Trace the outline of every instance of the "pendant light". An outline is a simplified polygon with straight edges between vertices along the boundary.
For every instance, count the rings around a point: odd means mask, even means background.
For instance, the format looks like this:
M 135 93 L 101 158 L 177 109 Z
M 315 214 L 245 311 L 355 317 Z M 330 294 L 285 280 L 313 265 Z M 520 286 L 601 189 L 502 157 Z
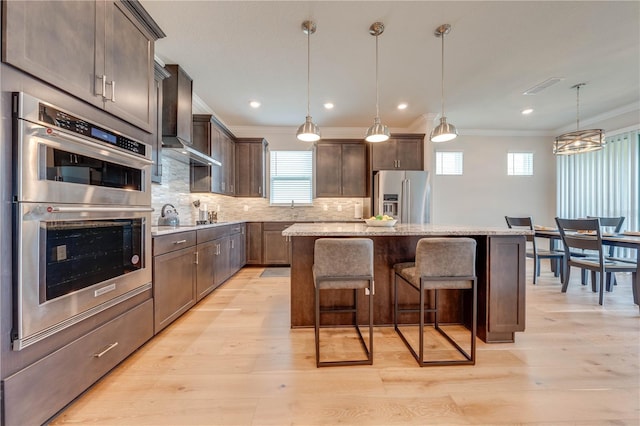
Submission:
M 296 134 L 297 139 L 306 142 L 317 142 L 321 137 L 320 130 L 318 126 L 312 121 L 312 117 L 310 115 L 310 35 L 315 33 L 316 29 L 316 24 L 312 21 L 307 21 L 302 22 L 302 31 L 307 35 L 308 47 L 307 45 L 308 57 L 307 66 L 308 70 L 307 77 L 307 113 L 305 123 L 298 128 Z
M 444 108 L 444 36 L 450 32 L 451 28 L 450 24 L 443 24 L 434 30 L 434 35 L 441 38 L 442 41 L 441 46 L 441 112 L 440 124 L 431 131 L 430 140 L 433 142 L 446 142 L 455 139 L 458 135 L 457 130 L 453 124 L 447 123 Z
M 384 24 L 380 22 L 374 22 L 369 29 L 369 33 L 376 37 L 376 114 L 373 125 L 367 129 L 365 140 L 368 142 L 383 142 L 388 140 L 391 135 L 387 126 L 381 123 L 379 116 L 379 103 L 378 80 L 378 36 L 382 34 L 384 30 Z
M 568 155 L 599 150 L 603 148 L 605 144 L 604 134 L 602 129 L 579 130 L 579 97 L 580 87 L 586 85 L 586 83 L 580 83 L 570 87 L 576 89 L 577 105 L 576 131 L 562 134 L 556 138 L 553 147 L 553 153 L 557 155 Z

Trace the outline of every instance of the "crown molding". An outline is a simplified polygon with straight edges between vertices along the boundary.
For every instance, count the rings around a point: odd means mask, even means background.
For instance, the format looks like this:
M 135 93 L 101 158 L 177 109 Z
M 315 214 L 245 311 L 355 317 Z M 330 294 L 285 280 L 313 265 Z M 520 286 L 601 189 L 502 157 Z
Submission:
M 640 103 L 632 103 L 615 109 L 589 118 L 580 120 L 580 127 L 584 129 L 588 128 L 592 125 L 599 123 L 606 120 L 610 119 L 632 112 L 636 111 L 640 111 Z M 576 130 L 575 129 L 575 123 L 574 123 L 554 130 L 554 135 L 556 135 Z

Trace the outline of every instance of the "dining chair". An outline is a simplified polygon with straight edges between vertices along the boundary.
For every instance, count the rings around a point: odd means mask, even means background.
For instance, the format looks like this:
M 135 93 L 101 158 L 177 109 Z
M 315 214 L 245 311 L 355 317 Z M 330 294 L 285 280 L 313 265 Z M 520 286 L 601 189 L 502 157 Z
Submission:
M 617 272 L 632 272 L 634 283 L 636 279 L 637 265 L 629 263 L 612 260 L 605 257 L 602 241 L 602 233 L 599 218 L 583 219 L 565 219 L 556 217 L 555 219 L 563 244 L 565 252 L 564 273 L 564 281 L 562 287 L 562 292 L 566 292 L 570 279 L 570 271 L 572 266 L 591 271 L 592 291 L 596 292 L 599 286 L 599 304 L 603 306 L 604 298 L 605 276 Z M 591 257 L 579 257 L 574 254 L 574 250 L 587 250 L 595 254 Z
M 537 284 L 537 279 L 540 275 L 540 259 L 548 259 L 555 264 L 554 275 L 559 273 L 561 282 L 564 282 L 563 266 L 564 252 L 542 249 L 537 249 L 536 239 L 534 235 L 526 235 L 527 242 L 531 242 L 531 248 L 527 250 L 526 257 L 533 259 L 533 284 Z M 505 216 L 505 219 L 509 228 L 524 228 L 534 230 L 533 222 L 531 217 L 515 217 Z
M 616 234 L 620 233 L 623 224 L 625 220 L 624 216 L 611 217 L 591 216 L 587 216 L 587 219 L 599 218 L 601 230 L 603 234 L 608 233 Z M 634 263 L 634 261 L 630 259 L 615 258 L 615 247 L 610 245 L 608 254 L 605 254 L 605 259 L 610 259 Z M 609 274 L 607 277 L 606 289 L 610 291 L 612 284 L 616 286 L 615 274 Z M 584 285 L 588 284 L 588 277 L 587 270 L 583 269 L 581 274 L 582 284 Z

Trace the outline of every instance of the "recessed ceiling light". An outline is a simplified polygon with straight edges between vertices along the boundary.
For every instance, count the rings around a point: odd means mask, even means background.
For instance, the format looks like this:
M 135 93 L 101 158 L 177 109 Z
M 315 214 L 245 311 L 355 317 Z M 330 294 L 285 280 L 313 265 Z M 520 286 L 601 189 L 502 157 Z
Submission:
M 521 111 L 522 116 L 523 115 L 527 115 L 531 114 L 534 110 L 531 108 L 526 108 Z
M 250 101 L 249 104 L 252 108 L 257 108 L 261 106 L 261 103 L 258 101 L 253 100 L 255 101 Z
M 397 109 L 402 110 L 406 109 L 408 106 L 408 104 L 406 103 L 400 103 L 399 105 L 398 103 Z
M 334 108 L 334 104 L 330 102 L 326 102 L 328 103 L 324 103 L 325 110 L 326 109 L 332 109 Z

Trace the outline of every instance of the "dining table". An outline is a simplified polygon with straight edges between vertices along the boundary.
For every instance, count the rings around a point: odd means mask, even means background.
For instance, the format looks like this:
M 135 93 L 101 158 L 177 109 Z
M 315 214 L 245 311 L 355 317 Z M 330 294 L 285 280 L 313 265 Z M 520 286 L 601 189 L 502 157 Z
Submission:
M 602 241 L 603 245 L 633 249 L 636 253 L 636 267 L 635 278 L 632 283 L 633 303 L 640 306 L 640 232 L 636 231 L 626 231 L 621 233 L 602 233 Z M 550 249 L 557 249 L 557 242 L 562 240 L 559 232 L 556 228 L 539 226 L 534 226 L 534 236 L 540 238 L 546 238 L 550 240 Z

